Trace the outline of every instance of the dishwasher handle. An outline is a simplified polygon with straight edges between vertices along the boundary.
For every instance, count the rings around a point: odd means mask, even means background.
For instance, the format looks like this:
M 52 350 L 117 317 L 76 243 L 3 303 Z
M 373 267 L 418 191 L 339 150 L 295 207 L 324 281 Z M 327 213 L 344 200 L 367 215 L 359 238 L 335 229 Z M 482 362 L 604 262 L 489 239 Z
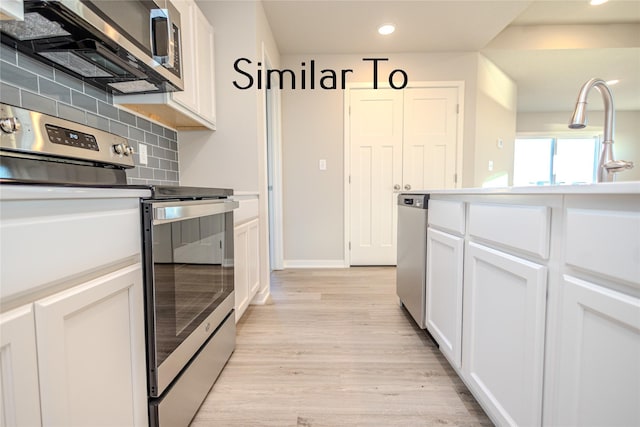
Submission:
M 398 205 L 410 208 L 424 209 L 428 209 L 428 203 L 429 195 L 425 194 L 399 194 L 398 199 Z

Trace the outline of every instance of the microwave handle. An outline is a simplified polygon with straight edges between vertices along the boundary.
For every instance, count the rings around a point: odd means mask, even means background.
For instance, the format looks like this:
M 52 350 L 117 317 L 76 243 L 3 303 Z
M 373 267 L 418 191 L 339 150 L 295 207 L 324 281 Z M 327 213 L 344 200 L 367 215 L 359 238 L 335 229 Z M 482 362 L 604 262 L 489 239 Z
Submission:
M 153 215 L 153 225 L 155 225 L 201 217 L 208 216 L 230 212 L 239 207 L 239 202 L 233 200 L 226 199 L 222 200 L 191 201 L 181 202 L 160 202 L 152 203 Z
M 175 47 L 172 35 L 172 24 L 169 9 L 152 9 L 150 12 L 150 27 L 152 54 L 154 59 L 165 67 L 170 68 L 174 68 L 174 51 Z

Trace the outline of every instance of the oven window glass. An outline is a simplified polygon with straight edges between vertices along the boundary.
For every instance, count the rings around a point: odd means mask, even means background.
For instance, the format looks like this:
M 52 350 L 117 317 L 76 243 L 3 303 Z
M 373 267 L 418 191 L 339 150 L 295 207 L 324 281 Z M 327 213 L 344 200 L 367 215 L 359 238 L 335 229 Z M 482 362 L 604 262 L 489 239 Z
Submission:
M 153 251 L 156 323 L 156 361 L 159 366 L 176 347 L 198 327 L 233 290 L 232 216 L 227 213 L 185 220 L 153 226 Z

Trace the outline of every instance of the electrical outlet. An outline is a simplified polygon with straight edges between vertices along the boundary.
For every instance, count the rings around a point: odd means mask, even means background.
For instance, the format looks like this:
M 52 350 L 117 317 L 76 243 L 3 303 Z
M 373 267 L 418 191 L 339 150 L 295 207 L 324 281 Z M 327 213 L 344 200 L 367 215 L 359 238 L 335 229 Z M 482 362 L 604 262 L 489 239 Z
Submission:
M 494 163 L 491 159 L 488 163 L 488 171 L 493 171 L 494 165 Z
M 326 170 L 327 170 L 327 164 L 326 159 L 320 159 L 319 162 L 319 169 L 323 171 Z
M 148 164 L 147 151 L 147 146 L 143 144 L 138 144 L 138 148 L 139 160 L 141 165 L 146 165 Z

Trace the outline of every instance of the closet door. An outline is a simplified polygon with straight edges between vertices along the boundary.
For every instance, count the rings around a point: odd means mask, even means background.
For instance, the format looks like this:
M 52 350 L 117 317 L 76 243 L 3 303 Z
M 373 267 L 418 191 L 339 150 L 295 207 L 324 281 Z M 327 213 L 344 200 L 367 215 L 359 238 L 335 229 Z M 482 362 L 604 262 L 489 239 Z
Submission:
M 415 190 L 434 188 L 455 188 L 456 180 L 456 154 L 458 107 L 458 87 L 431 87 L 429 88 L 409 88 L 404 90 L 404 124 L 403 147 L 403 188 Z

